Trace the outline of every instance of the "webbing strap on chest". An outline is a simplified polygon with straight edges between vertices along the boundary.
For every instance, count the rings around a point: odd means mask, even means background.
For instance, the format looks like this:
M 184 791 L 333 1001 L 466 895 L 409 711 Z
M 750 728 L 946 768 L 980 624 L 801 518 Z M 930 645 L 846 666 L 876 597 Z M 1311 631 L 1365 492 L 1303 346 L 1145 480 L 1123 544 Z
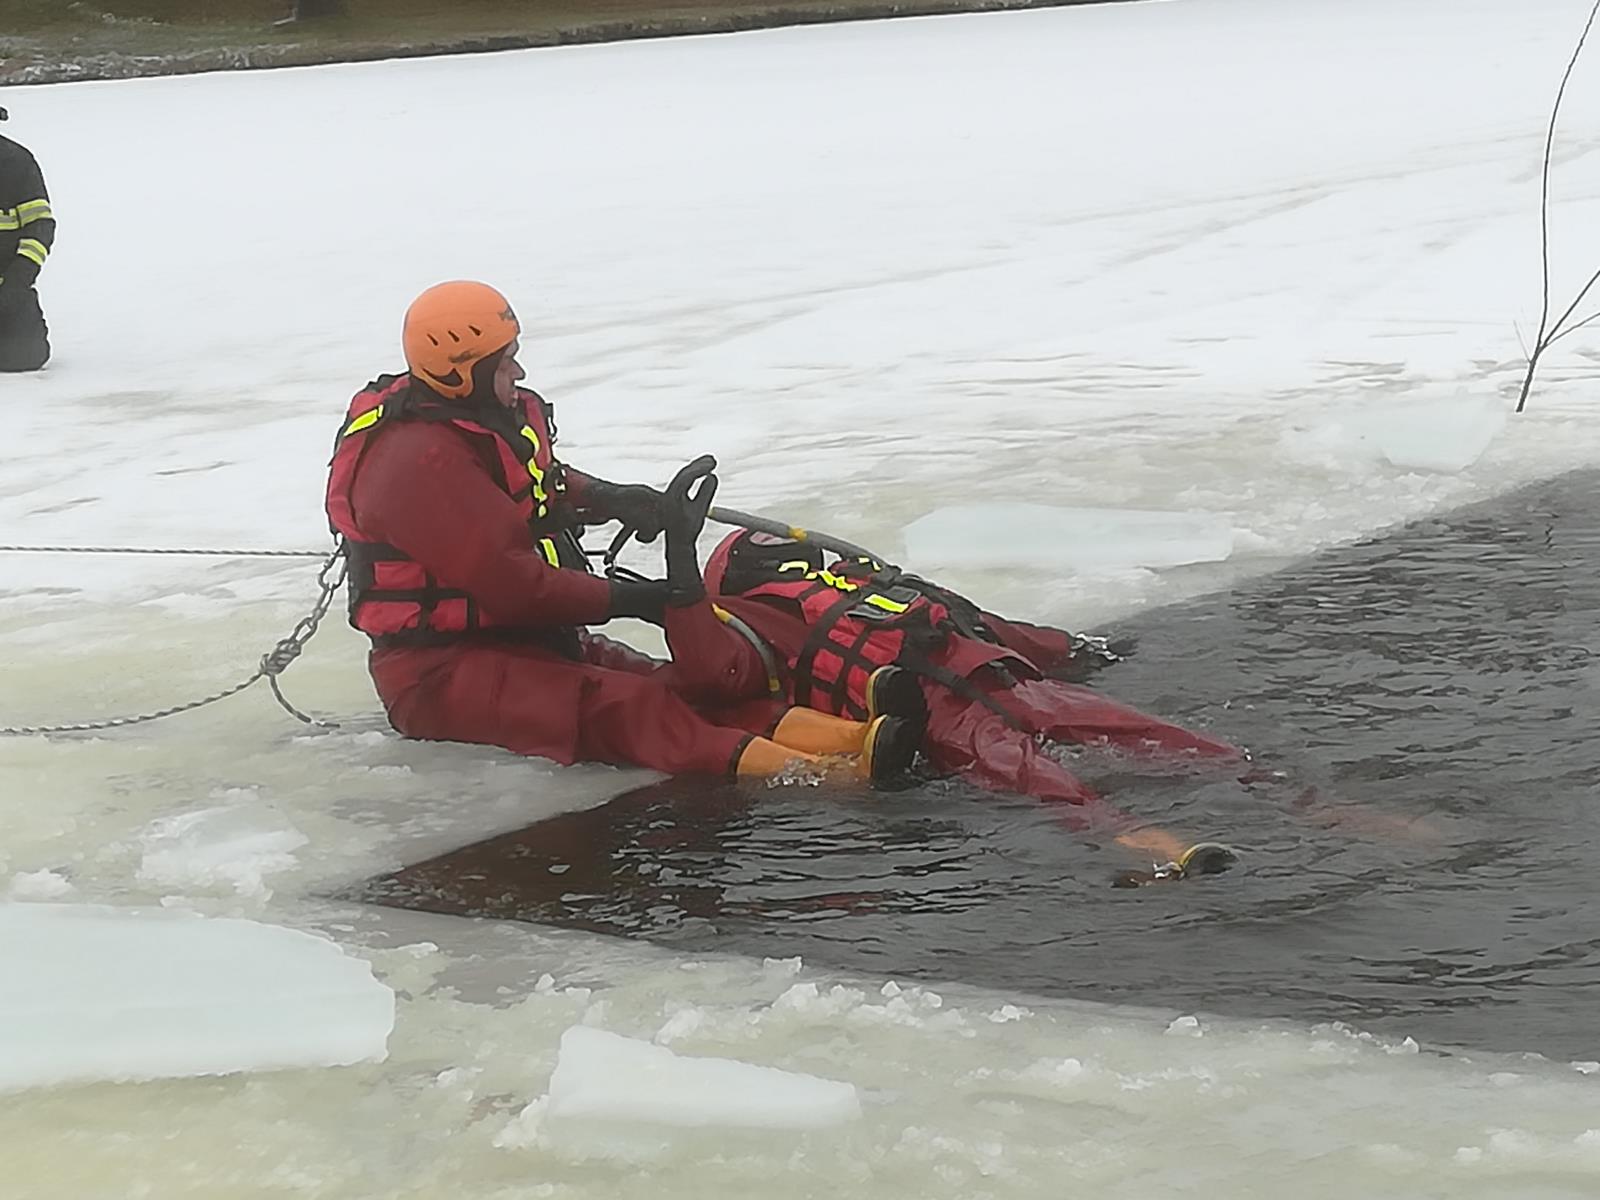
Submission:
M 797 657 L 794 671 L 795 679 L 795 704 L 811 708 L 814 663 L 817 653 L 829 646 L 843 657 L 845 649 L 831 639 L 830 634 L 840 618 L 850 609 L 860 602 L 860 598 L 852 592 L 846 591 L 828 607 L 810 629 Z M 839 674 L 839 680 L 847 680 L 850 665 L 847 660 Z M 827 590 L 827 584 L 818 584 L 819 590 Z M 799 598 L 802 604 L 813 592 Z

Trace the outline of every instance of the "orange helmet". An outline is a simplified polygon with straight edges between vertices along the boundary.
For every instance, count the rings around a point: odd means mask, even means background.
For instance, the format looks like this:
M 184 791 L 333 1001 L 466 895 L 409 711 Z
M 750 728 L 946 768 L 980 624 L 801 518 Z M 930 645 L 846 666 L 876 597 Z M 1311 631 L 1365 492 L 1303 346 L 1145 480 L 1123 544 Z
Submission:
M 474 390 L 473 367 L 503 349 L 519 336 L 520 326 L 510 304 L 500 292 L 480 282 L 455 281 L 435 285 L 421 293 L 406 312 L 403 329 L 403 348 L 408 367 L 422 382 L 443 396 L 458 399 L 469 397 Z

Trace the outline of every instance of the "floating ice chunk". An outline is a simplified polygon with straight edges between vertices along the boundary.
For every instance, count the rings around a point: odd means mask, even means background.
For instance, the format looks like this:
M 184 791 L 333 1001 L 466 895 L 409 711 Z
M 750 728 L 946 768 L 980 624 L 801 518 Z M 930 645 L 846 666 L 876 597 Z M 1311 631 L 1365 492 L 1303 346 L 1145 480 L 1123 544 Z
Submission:
M 504 1149 L 521 1149 L 535 1146 L 549 1106 L 549 1096 L 543 1096 L 530 1103 L 515 1116 L 493 1137 L 493 1146 Z
M 955 505 L 929 513 L 908 525 L 904 533 L 907 561 L 919 568 L 956 565 L 977 568 L 1017 568 L 1042 570 L 1156 568 L 1225 560 L 1234 552 L 1234 531 L 1230 519 L 1204 512 L 1071 508 L 1018 503 Z
M 1022 1071 L 1021 1078 L 1059 1082 L 1069 1082 L 1077 1080 L 1085 1074 L 1086 1069 L 1080 1059 L 1073 1056 L 1061 1059 L 1038 1059 Z
M 131 1080 L 349 1064 L 383 1058 L 394 1017 L 394 995 L 373 977 L 369 966 L 321 936 L 246 920 L 208 918 L 165 910 L 15 903 L 0 908 L 0 1090 L 92 1080 Z
M 705 1024 L 706 1015 L 702 1009 L 687 1007 L 678 1010 L 667 1020 L 656 1034 L 654 1039 L 658 1044 L 665 1045 L 696 1032 Z
M 1203 1035 L 1203 1029 L 1197 1017 L 1190 1015 L 1178 1017 L 1170 1023 L 1165 1032 L 1169 1036 L 1199 1037 Z
M 837 1016 L 855 1010 L 864 1001 L 864 992 L 835 984 L 825 992 L 821 991 L 816 983 L 808 981 L 792 985 L 772 1002 L 773 1011 L 789 1011 L 827 1017 Z
M 986 1015 L 989 1021 L 999 1024 L 1023 1019 L 1032 1015 L 1031 1011 L 1025 1008 L 1009 1004 L 1005 1004 Z
M 664 1047 L 585 1026 L 575 1026 L 564 1032 L 543 1116 L 690 1127 L 715 1126 L 773 1129 L 810 1129 L 836 1124 L 860 1116 L 859 1097 L 851 1084 L 726 1059 L 681 1057 Z
M 1387 406 L 1368 417 L 1369 432 L 1384 458 L 1392 465 L 1404 469 L 1451 473 L 1461 471 L 1479 459 L 1506 425 L 1505 406 L 1498 398 L 1466 396 Z
M 12 877 L 8 891 L 10 898 L 22 900 L 45 900 L 57 898 L 72 891 L 74 887 L 67 878 L 48 868 L 32 872 L 19 872 Z
M 294 867 L 294 851 L 307 843 L 308 837 L 266 809 L 225 805 L 152 821 L 141 836 L 145 852 L 137 875 L 141 882 L 163 887 L 188 888 L 230 887 L 237 894 L 264 897 L 270 894 L 264 877 Z

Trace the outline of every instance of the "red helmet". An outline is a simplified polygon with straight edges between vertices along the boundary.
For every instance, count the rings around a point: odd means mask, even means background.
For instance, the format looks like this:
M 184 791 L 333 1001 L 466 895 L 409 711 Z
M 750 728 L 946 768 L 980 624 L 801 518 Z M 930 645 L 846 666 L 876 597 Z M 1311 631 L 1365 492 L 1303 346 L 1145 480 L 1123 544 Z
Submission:
M 482 282 L 456 281 L 435 285 L 418 296 L 406 313 L 403 329 L 403 347 L 409 370 L 425 385 L 447 398 L 464 399 L 474 391 L 473 367 L 508 347 L 518 336 L 521 328 L 509 303 L 502 294 Z
M 703 574 L 707 592 L 738 596 L 751 588 L 780 578 L 784 566 L 803 565 L 806 571 L 821 570 L 824 564 L 822 550 L 811 543 L 740 528 L 727 535 L 708 556 Z

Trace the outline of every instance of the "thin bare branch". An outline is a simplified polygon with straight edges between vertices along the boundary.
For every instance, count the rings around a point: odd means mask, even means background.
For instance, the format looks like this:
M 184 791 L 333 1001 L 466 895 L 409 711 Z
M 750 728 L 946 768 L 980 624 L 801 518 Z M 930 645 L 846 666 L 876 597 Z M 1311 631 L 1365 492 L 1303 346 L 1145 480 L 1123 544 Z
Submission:
M 1524 381 L 1515 411 L 1520 413 L 1524 410 L 1539 355 L 1555 338 L 1549 334 L 1550 285 L 1548 200 L 1549 196 L 1549 180 L 1554 137 L 1561 105 L 1568 84 L 1600 9 L 1600 0 L 1596 0 L 1564 73 L 1556 97 L 1548 127 L 1542 165 L 1540 218 L 1541 234 L 1542 297 L 1541 316 L 1534 352 L 1529 356 L 1529 369 Z M 1590 283 L 1568 309 L 1562 319 L 1571 314 L 1596 280 L 1591 279 Z
M 1574 332 L 1600 319 L 1600 309 L 1582 320 L 1552 335 L 1547 344 L 1552 344 Z
M 1552 327 L 1550 335 L 1547 341 L 1552 341 L 1561 334 L 1563 325 L 1572 314 L 1580 305 L 1589 292 L 1600 279 L 1600 270 L 1598 270 L 1590 278 L 1568 307 L 1557 320 Z

